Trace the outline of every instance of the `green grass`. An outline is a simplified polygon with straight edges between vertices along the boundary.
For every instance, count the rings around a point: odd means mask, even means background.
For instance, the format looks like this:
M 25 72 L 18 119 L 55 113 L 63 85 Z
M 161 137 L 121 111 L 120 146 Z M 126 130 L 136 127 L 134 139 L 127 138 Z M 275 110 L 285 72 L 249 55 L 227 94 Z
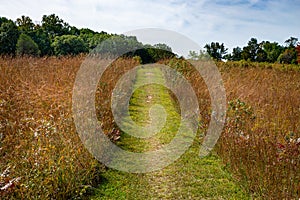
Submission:
M 189 150 L 176 161 L 163 169 L 149 173 L 139 174 L 121 172 L 113 169 L 109 169 L 102 175 L 103 180 L 92 199 L 250 199 L 249 195 L 245 193 L 241 187 L 235 182 L 230 173 L 228 173 L 218 157 L 214 154 L 204 158 L 199 158 L 199 153 L 200 141 L 196 139 Z M 137 73 L 136 81 L 134 87 L 136 89 L 131 98 L 129 112 L 133 121 L 142 126 L 149 124 L 149 110 L 153 105 L 158 104 L 163 106 L 167 114 L 166 123 L 159 133 L 148 139 L 138 139 L 127 134 L 123 133 L 120 140 L 117 145 L 129 151 L 138 152 L 143 152 L 151 150 L 159 149 L 161 145 L 169 143 L 176 134 L 180 124 L 180 115 L 177 104 L 171 97 L 168 90 L 163 86 L 156 84 L 141 86 L 140 88 L 141 83 L 150 79 L 154 79 L 163 84 L 165 80 L 159 68 L 140 68 Z

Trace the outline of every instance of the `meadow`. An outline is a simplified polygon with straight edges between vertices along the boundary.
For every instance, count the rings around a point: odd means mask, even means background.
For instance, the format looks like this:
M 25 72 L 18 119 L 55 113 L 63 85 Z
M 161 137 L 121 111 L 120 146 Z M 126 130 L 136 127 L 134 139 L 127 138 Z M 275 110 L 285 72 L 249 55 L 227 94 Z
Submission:
M 74 57 L 53 57 L 37 58 L 25 57 L 19 58 L 1 57 L 0 62 L 0 187 L 0 194 L 2 199 L 77 199 L 86 198 L 93 193 L 94 189 L 104 182 L 101 174 L 108 170 L 91 155 L 82 144 L 76 131 L 72 116 L 72 92 L 76 74 L 85 57 L 82 55 Z M 240 61 L 238 62 L 216 62 L 222 76 L 227 94 L 228 108 L 226 122 L 222 135 L 214 151 L 221 159 L 226 169 L 233 174 L 235 180 L 255 199 L 300 199 L 300 71 L 299 65 L 256 63 Z M 111 92 L 117 81 L 125 72 L 139 64 L 139 59 L 118 59 L 102 76 L 97 92 L 96 106 L 98 117 L 105 132 L 111 140 L 115 140 L 120 133 L 114 122 L 110 107 Z M 209 123 L 211 111 L 209 93 L 202 79 L 188 62 L 175 58 L 171 60 L 164 60 L 160 62 L 168 65 L 180 71 L 192 84 L 197 95 L 200 108 L 199 132 L 205 133 Z
M 217 144 L 216 151 L 230 170 L 235 174 L 237 179 L 248 188 L 248 192 L 252 194 L 253 198 L 272 199 L 298 199 L 300 194 L 300 141 L 299 137 L 300 113 L 300 87 L 299 66 L 295 65 L 291 65 L 260 63 L 256 63 L 244 61 L 223 63 L 222 62 L 216 63 L 221 73 L 225 87 L 228 100 L 226 122 L 222 135 Z M 194 89 L 198 94 L 202 116 L 203 131 L 205 131 L 210 118 L 209 101 L 209 96 L 202 79 L 183 60 L 171 63 L 181 70 L 193 84 L 197 86 Z

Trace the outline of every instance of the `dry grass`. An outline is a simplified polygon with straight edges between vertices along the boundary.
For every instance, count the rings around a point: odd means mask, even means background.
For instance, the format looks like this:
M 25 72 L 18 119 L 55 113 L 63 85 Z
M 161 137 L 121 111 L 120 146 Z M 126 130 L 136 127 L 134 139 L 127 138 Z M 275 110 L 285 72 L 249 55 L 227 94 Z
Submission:
M 72 117 L 72 91 L 76 73 L 85 57 L 83 56 L 74 57 L 56 58 L 52 57 L 48 58 L 0 58 L 0 154 L 1 158 L 0 163 L 0 171 L 2 174 L 0 178 L 1 198 L 44 199 L 52 198 L 56 199 L 80 197 L 89 191 L 90 187 L 99 183 L 100 173 L 103 168 L 87 151 L 83 146 L 76 132 Z M 105 127 L 108 131 L 113 129 L 111 116 L 105 114 L 102 109 L 98 114 L 102 114 Z M 122 66 L 132 66 L 132 61 L 124 61 L 120 61 Z M 107 82 L 105 85 L 110 89 L 113 83 Z M 100 96 L 106 98 L 109 93 Z M 112 70 L 107 73 L 115 75 Z M 120 73 L 124 70 L 120 68 Z
M 219 64 L 221 70 L 223 70 L 223 77 L 227 91 L 228 98 L 230 101 L 226 127 L 220 145 L 219 151 L 226 162 L 230 163 L 231 167 L 248 186 L 251 192 L 265 199 L 299 199 L 300 195 L 300 97 L 300 74 L 299 70 L 291 70 L 296 66 L 278 66 L 263 68 L 256 67 L 244 68 L 228 68 L 228 64 Z
M 71 113 L 71 102 L 73 85 L 77 71 L 85 56 L 64 58 L 0 58 L 0 67 L 0 178 L 1 198 L 45 199 L 54 198 L 70 198 L 79 197 L 89 191 L 88 189 L 101 181 L 99 176 L 104 168 L 85 150 L 76 132 Z M 300 197 L 300 109 L 300 73 L 297 65 L 277 65 L 242 62 L 233 63 L 218 63 L 225 85 L 228 101 L 228 111 L 227 122 L 217 148 L 224 161 L 242 183 L 248 186 L 249 190 L 256 197 L 267 199 L 296 199 Z M 118 133 L 109 108 L 111 92 L 116 82 L 122 74 L 139 63 L 134 60 L 118 60 L 116 65 L 105 72 L 109 79 L 102 79 L 96 98 L 98 118 L 102 121 L 105 132 L 112 137 Z M 174 60 L 169 64 L 183 72 L 192 83 L 199 99 L 201 116 L 200 129 L 205 130 L 210 119 L 210 98 L 206 87 L 203 81 L 195 71 L 187 64 L 179 60 Z
M 112 93 L 119 79 L 129 70 L 139 65 L 141 63 L 135 59 L 117 59 L 112 65 L 106 69 L 102 75 L 97 88 L 95 96 L 96 97 L 95 102 L 97 117 L 99 121 L 101 121 L 103 131 L 111 140 L 115 140 L 120 132 L 116 124 L 115 124 L 113 115 L 111 109 L 111 103 Z M 133 83 L 128 83 L 129 85 Z
M 217 151 L 224 161 L 242 183 L 247 186 L 254 197 L 266 199 L 298 199 L 300 195 L 300 93 L 300 77 L 299 66 L 295 65 L 289 65 L 258 63 L 240 62 L 216 63 L 221 72 L 227 95 L 228 104 L 228 108 L 226 124 L 217 146 Z M 208 91 L 201 77 L 194 71 L 190 65 L 183 61 L 177 60 L 168 63 L 175 68 L 180 69 L 192 83 L 199 99 L 200 109 L 202 117 L 200 125 L 201 130 L 206 130 L 210 117 L 210 100 Z
M 100 166 L 84 148 L 79 138 L 76 133 L 74 125 L 72 121 L 71 102 L 72 88 L 76 73 L 84 57 L 77 57 L 75 58 L 63 58 L 59 59 L 55 58 L 40 59 L 36 58 L 19 58 L 15 59 L 5 58 L 0 60 L 0 132 L 3 136 L 1 143 L 1 153 L 0 172 L 8 168 L 9 173 L 5 176 L 1 176 L 1 186 L 6 185 L 12 178 L 20 178 L 20 180 L 1 192 L 5 198 L 19 198 L 26 199 L 39 198 L 43 199 L 50 198 L 65 198 L 79 196 L 85 189 L 85 185 L 92 185 L 98 170 Z

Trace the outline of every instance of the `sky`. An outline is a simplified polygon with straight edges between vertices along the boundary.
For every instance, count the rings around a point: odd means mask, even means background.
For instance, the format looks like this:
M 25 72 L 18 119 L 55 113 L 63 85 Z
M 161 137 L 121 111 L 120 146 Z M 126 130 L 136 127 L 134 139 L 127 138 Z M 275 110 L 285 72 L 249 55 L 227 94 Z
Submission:
M 179 33 L 187 37 L 195 42 L 201 47 L 210 42 L 217 42 L 224 43 L 230 50 L 234 47 L 239 46 L 241 47 L 246 46 L 250 38 L 254 37 L 261 41 L 265 40 L 277 42 L 284 45 L 284 41 L 292 36 L 300 39 L 300 0 L 188 0 L 105 0 L 9 0 L 0 0 L 0 16 L 6 17 L 14 20 L 23 15 L 28 16 L 35 22 L 41 21 L 43 15 L 55 14 L 71 25 L 80 28 L 89 28 L 96 31 L 103 31 L 120 34 L 137 29 L 146 28 L 156 28 L 165 29 Z

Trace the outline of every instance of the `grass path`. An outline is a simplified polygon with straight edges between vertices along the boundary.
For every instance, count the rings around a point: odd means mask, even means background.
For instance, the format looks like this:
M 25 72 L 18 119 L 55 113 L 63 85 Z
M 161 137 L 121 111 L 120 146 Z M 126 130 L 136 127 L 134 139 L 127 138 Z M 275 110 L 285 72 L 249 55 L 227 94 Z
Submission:
M 92 199 L 249 199 L 249 195 L 245 194 L 241 188 L 236 184 L 230 174 L 224 168 L 224 166 L 216 155 L 213 155 L 203 158 L 198 157 L 200 142 L 195 139 L 194 143 L 189 150 L 176 161 L 164 169 L 149 173 L 137 174 L 122 172 L 112 169 L 108 169 L 103 175 L 104 182 L 100 185 Z M 180 115 L 175 103 L 169 94 L 166 88 L 155 84 L 139 87 L 141 83 L 151 79 L 164 83 L 164 78 L 159 68 L 139 68 L 134 87 L 137 88 L 131 98 L 129 111 L 132 119 L 138 124 L 142 126 L 149 124 L 149 108 L 155 104 L 159 104 L 163 106 L 167 114 L 166 124 L 159 133 L 149 139 L 138 139 L 125 133 L 121 137 L 120 141 L 116 144 L 124 149 L 135 152 L 141 152 L 158 149 L 161 145 L 169 143 L 175 135 L 180 124 Z

